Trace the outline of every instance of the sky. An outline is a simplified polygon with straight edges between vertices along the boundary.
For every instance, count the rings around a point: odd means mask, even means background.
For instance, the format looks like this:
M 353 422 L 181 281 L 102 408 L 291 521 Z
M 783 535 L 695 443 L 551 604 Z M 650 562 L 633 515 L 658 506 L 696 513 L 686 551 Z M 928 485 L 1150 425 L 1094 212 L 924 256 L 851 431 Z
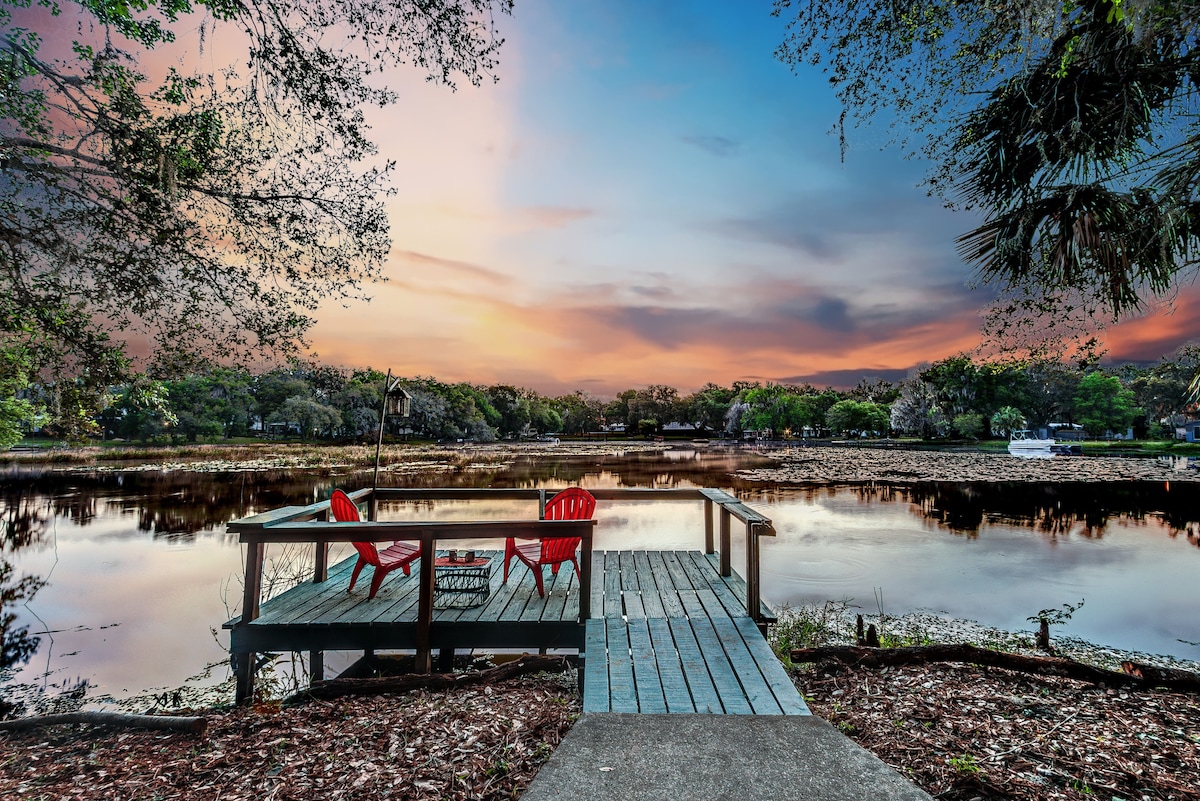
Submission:
M 389 214 L 393 244 L 384 282 L 368 288 L 371 302 L 321 307 L 309 340 L 322 363 L 483 384 L 508 383 L 555 395 L 580 390 L 602 397 L 651 384 L 667 384 L 687 393 L 709 382 L 764 381 L 852 386 L 864 375 L 899 380 L 914 366 L 972 349 L 979 343 L 980 309 L 992 298 L 988 289 L 972 288 L 971 268 L 958 259 L 953 241 L 979 219 L 947 210 L 918 186 L 927 166 L 882 146 L 888 133 L 879 126 L 851 129 L 844 162 L 832 128 L 841 111 L 826 78 L 816 66 L 795 72 L 772 55 L 784 36 L 784 22 L 770 16 L 771 0 L 518 0 L 512 17 L 498 16 L 502 46 L 497 83 L 448 89 L 427 83 L 420 69 L 397 69 L 386 77 L 401 99 L 393 108 L 367 111 L 382 157 L 397 161 Z M 1108 333 L 1111 360 L 1155 360 L 1200 334 L 1200 305 L 1193 287 L 1184 287 L 1170 313 L 1124 324 Z

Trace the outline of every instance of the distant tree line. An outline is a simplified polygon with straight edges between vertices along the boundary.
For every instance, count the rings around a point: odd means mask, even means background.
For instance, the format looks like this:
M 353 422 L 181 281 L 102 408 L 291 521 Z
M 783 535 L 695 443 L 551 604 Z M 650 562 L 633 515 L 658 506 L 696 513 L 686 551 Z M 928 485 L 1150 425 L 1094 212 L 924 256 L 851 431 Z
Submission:
M 387 418 L 387 435 L 423 440 L 491 441 L 555 435 L 576 436 L 603 431 L 641 437 L 678 433 L 706 436 L 782 438 L 904 435 L 928 439 L 1006 437 L 1012 430 L 1054 423 L 1081 426 L 1091 437 L 1133 430 L 1136 436 L 1169 436 L 1174 425 L 1196 409 L 1188 385 L 1200 365 L 1200 346 L 1190 345 L 1155 364 L 1107 368 L 1050 361 L 988 362 L 958 355 L 916 368 L 900 383 L 866 377 L 848 391 L 779 383 L 737 382 L 727 387 L 710 383 L 685 396 L 666 384 L 625 390 L 608 402 L 581 391 L 555 397 L 507 384 L 446 383 L 430 377 L 401 378 L 401 384 L 411 397 L 409 418 Z M 86 436 L 143 441 L 196 442 L 251 436 L 273 436 L 311 441 L 370 441 L 377 435 L 386 375 L 375 369 L 348 370 L 312 363 L 298 363 L 256 374 L 243 369 L 218 368 L 168 381 L 140 374 L 126 384 L 111 388 L 104 409 L 81 426 L 78 414 L 61 408 L 73 401 L 69 386 L 40 386 L 19 400 L 23 425 L 67 419 L 71 429 L 46 422 L 47 434 L 75 439 Z M 21 430 L 14 421 L 7 441 L 18 438 Z

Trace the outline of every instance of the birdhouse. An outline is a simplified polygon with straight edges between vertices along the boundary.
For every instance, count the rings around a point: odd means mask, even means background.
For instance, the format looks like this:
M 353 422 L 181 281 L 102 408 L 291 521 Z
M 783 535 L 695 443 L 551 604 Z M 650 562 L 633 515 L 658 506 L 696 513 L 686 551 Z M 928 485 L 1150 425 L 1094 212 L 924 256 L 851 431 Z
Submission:
M 400 386 L 399 382 L 395 380 L 389 388 L 386 400 L 386 412 L 387 416 L 397 416 L 406 418 L 410 416 L 411 412 L 411 404 L 412 396 L 404 388 Z

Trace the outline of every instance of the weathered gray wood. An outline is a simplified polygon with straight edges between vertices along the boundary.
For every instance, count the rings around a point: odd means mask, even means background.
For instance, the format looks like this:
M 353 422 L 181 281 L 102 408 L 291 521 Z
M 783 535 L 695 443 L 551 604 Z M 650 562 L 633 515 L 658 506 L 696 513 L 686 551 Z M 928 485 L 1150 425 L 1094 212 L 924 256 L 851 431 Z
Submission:
M 712 593 L 711 597 L 719 603 L 721 611 L 717 611 L 715 607 L 710 607 L 710 614 L 722 614 L 733 617 L 746 615 L 744 596 L 738 597 L 729 587 L 725 580 L 712 571 L 708 558 L 698 552 L 690 551 L 679 554 L 680 558 L 693 579 L 693 583 L 699 589 L 700 585 Z M 710 596 L 702 594 L 701 598 L 707 602 Z
M 751 714 L 753 710 L 743 691 L 735 670 L 728 657 L 709 619 L 705 618 L 693 617 L 690 622 L 701 653 L 726 714 Z
M 619 552 L 607 551 L 605 555 L 603 616 L 607 618 L 621 617 L 624 611 L 621 593 L 621 582 Z
M 641 593 L 641 600 L 644 612 L 646 618 L 663 618 L 667 616 L 661 595 L 650 564 L 648 551 L 635 551 L 633 555 L 638 577 L 638 582 Z
M 662 609 L 662 617 L 678 617 L 684 614 L 682 606 L 679 600 L 678 592 L 664 562 L 663 552 L 657 551 L 647 551 L 646 557 L 656 589 L 655 595 L 657 603 Z
M 421 539 L 420 578 L 418 610 L 414 665 L 416 673 L 429 673 L 432 668 L 431 628 L 433 617 L 433 597 L 435 578 L 434 564 L 435 560 L 435 550 L 434 534 L 424 532 Z
M 619 559 L 621 586 L 622 592 L 638 592 L 640 589 L 637 572 L 637 568 L 634 557 L 633 552 L 628 550 L 624 550 L 619 553 Z
M 611 707 L 612 712 L 635 713 L 639 712 L 632 663 L 629 651 L 628 629 L 626 623 L 620 619 L 606 619 Z
M 727 506 L 723 505 L 720 508 L 720 524 L 719 528 L 720 542 L 720 566 L 719 575 L 724 576 L 729 576 L 731 572 L 731 515 Z
M 696 707 L 690 693 L 681 662 L 668 621 L 662 618 L 648 618 L 647 625 L 657 665 L 663 693 L 668 713 L 675 714 L 696 712 Z
M 318 584 L 310 582 L 304 582 L 260 603 L 259 615 L 255 622 L 265 624 L 284 618 L 294 609 L 299 609 L 317 602 L 328 594 L 332 585 Z M 331 582 L 339 582 L 343 592 L 347 583 L 353 560 L 344 560 L 330 569 Z M 228 629 L 242 620 L 239 616 L 223 625 Z
M 677 554 L 681 565 L 691 579 L 697 597 L 702 604 L 707 616 L 729 616 L 729 606 L 741 612 L 739 602 L 730 595 L 722 583 L 714 577 L 710 577 L 703 554 L 689 551 Z M 724 604 L 718 593 L 727 594 Z M 696 559 L 704 560 L 703 566 Z
M 772 690 L 768 685 L 758 664 L 753 657 L 732 619 L 725 617 L 711 619 L 711 624 L 738 678 L 745 696 L 754 714 L 782 714 L 782 710 Z
M 591 618 L 601 619 L 605 616 L 606 604 L 606 551 L 593 551 L 592 556 L 593 569 L 591 574 L 590 583 Z
M 499 613 L 498 620 L 502 622 L 509 621 L 519 621 L 526 606 L 531 603 L 540 603 L 535 584 L 532 575 L 522 576 L 521 582 L 513 587 L 513 591 L 506 606 Z M 510 583 L 512 578 L 510 573 Z
M 558 576 L 554 577 L 554 581 L 546 586 L 546 598 L 536 619 L 543 620 L 562 620 L 568 598 L 572 595 L 578 596 L 578 590 L 577 577 L 573 566 L 568 563 L 561 567 Z
M 642 600 L 635 559 L 632 551 L 621 551 L 619 556 L 621 589 L 624 614 L 630 619 L 645 619 L 646 613 Z
M 580 568 L 579 581 L 580 591 L 578 600 L 579 608 L 576 614 L 577 619 L 586 620 L 591 615 L 591 597 L 590 592 L 593 567 L 594 539 L 594 528 L 589 528 L 584 531 L 581 541 L 579 558 L 580 562 Z
M 644 714 L 665 714 L 667 709 L 655 651 L 652 645 L 647 620 L 629 620 L 627 628 L 639 711 Z
M 374 492 L 380 502 L 391 502 L 426 500 L 451 500 L 460 501 L 476 499 L 485 499 L 524 500 L 537 501 L 540 496 L 540 491 L 536 489 L 508 488 L 409 488 L 381 487 Z
M 697 713 L 723 714 L 724 710 L 707 664 L 701 651 L 690 622 L 684 618 L 674 618 L 667 621 L 681 664 L 691 698 Z
M 698 616 L 702 617 L 706 615 L 704 607 L 697 595 L 697 590 L 680 590 L 678 594 L 685 614 L 689 618 Z
M 762 636 L 754 622 L 747 618 L 735 618 L 733 621 L 753 659 L 760 669 L 764 679 L 771 690 L 783 714 L 790 715 L 805 715 L 811 713 L 802 697 L 779 661 Z
M 584 712 L 610 712 L 606 626 L 604 619 L 586 620 L 586 637 L 585 641 L 583 698 Z
M 344 522 L 327 522 L 312 520 L 280 522 L 267 527 L 229 524 L 229 530 L 238 533 L 240 542 L 286 543 L 339 542 L 369 541 L 380 542 L 399 540 L 416 541 L 427 536 L 444 540 L 494 539 L 498 537 L 514 537 L 528 539 L 563 537 L 570 538 L 581 537 L 596 524 L 595 520 L 448 521 L 432 523 L 424 521 Z
M 677 552 L 663 552 L 663 558 L 665 566 L 672 580 L 674 586 L 680 591 L 694 589 L 690 578 L 680 562 Z
M 759 568 L 760 570 L 760 556 L 759 549 L 760 545 L 758 531 L 760 527 L 753 523 L 746 523 L 746 566 L 747 574 L 746 578 L 747 588 L 745 600 L 745 607 L 750 617 L 757 620 L 759 615 L 761 590 Z
M 736 599 L 746 599 L 746 583 L 736 571 L 729 577 L 720 579 Z M 764 602 L 760 601 L 758 618 L 758 622 L 774 622 L 777 618 L 775 612 Z M 707 556 L 706 558 L 714 573 L 718 571 L 718 562 L 715 556 Z
M 713 514 L 714 504 L 712 498 L 704 498 L 704 520 L 705 554 L 712 554 L 715 552 L 714 531 Z

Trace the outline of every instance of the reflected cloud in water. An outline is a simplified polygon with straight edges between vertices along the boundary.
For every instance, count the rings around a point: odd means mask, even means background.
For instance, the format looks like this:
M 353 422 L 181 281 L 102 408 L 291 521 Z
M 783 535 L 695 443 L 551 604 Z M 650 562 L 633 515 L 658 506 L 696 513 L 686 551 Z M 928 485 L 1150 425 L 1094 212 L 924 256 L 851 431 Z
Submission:
M 715 447 L 589 457 L 518 455 L 504 462 L 458 465 L 446 470 L 384 471 L 380 485 L 434 487 L 724 487 L 773 518 L 779 536 L 763 540 L 763 593 L 778 605 L 849 598 L 874 610 L 874 592 L 882 590 L 886 612 L 928 608 L 1009 628 L 1026 628 L 1026 617 L 1040 609 L 1088 599 L 1065 632 L 1118 646 L 1196 658 L 1198 649 L 1178 640 L 1199 640 L 1192 591 L 1200 564 L 1194 499 L 1182 484 L 919 484 L 830 487 L 774 487 L 735 479 L 732 472 L 765 464 L 760 454 Z M 353 488 L 368 485 L 371 471 L 139 472 L 9 471 L 0 475 L 0 544 L 16 575 L 42 577 L 49 582 L 28 607 L 6 601 L 3 612 L 34 635 L 47 629 L 38 655 L 18 672 L 18 680 L 56 682 L 79 676 L 113 695 L 178 686 L 209 663 L 219 663 L 211 682 L 226 676 L 226 636 L 212 631 L 239 610 L 243 551 L 224 528 L 227 521 L 279 506 L 305 504 L 327 497 L 334 486 Z M 597 548 L 702 549 L 703 504 L 687 500 L 653 503 L 602 502 L 597 511 Z M 384 519 L 524 519 L 536 515 L 536 504 L 519 501 L 389 503 L 382 511 Z M 280 572 L 294 568 L 293 553 L 267 552 Z M 739 531 L 735 526 L 734 567 L 745 562 Z

